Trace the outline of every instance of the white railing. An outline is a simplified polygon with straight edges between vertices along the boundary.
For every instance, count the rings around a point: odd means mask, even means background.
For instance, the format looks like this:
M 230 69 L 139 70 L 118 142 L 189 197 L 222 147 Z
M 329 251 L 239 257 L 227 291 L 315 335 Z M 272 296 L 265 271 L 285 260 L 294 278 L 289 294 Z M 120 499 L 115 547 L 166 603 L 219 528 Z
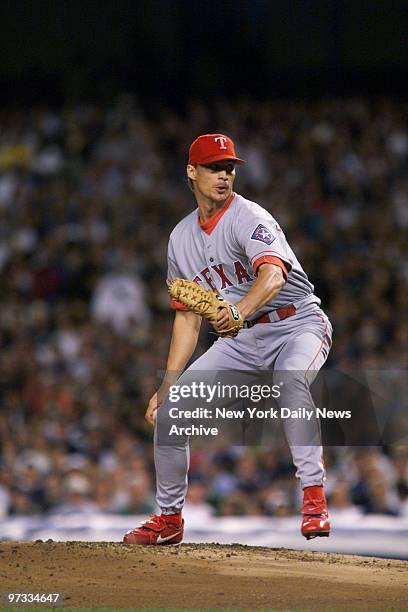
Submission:
M 391 517 L 380 515 L 362 515 L 332 514 L 332 533 L 330 538 L 320 538 L 307 542 L 299 533 L 300 517 L 278 518 L 256 517 L 208 517 L 204 518 L 186 509 L 186 521 L 185 542 L 205 543 L 216 542 L 223 544 L 239 543 L 254 546 L 262 546 L 365 555 L 404 559 L 408 559 L 408 517 Z M 147 516 L 128 516 L 92 513 L 33 517 L 14 517 L 0 522 L 0 540 L 44 540 L 51 539 L 55 541 L 121 541 L 124 533 L 129 529 L 139 524 Z

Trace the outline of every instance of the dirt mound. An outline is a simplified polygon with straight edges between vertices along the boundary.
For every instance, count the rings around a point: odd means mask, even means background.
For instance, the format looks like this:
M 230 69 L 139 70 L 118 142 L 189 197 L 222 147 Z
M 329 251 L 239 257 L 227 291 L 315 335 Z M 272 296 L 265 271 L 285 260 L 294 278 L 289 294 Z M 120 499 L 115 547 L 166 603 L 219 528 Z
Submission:
M 407 562 L 312 552 L 307 552 L 236 545 L 229 546 L 212 544 L 186 545 L 179 547 L 133 547 L 118 543 L 101 543 L 37 541 L 28 543 L 0 542 L 0 580 L 3 596 L 2 607 L 9 605 L 3 593 L 60 593 L 65 607 L 104 608 L 138 608 L 185 609 L 222 608 L 248 610 L 259 608 L 268 609 L 328 609 L 332 610 L 369 609 L 406 609 L 407 598 Z

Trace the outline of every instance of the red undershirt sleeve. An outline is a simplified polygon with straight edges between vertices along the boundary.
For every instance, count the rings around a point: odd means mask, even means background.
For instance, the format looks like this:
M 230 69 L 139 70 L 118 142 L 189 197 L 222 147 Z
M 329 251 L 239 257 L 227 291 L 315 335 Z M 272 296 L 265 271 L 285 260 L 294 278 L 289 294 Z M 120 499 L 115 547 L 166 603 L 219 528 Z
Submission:
M 189 309 L 188 307 L 174 299 L 173 297 L 170 301 L 170 305 L 173 310 L 186 311 L 190 310 Z
M 265 263 L 272 264 L 279 266 L 282 270 L 283 275 L 286 283 L 288 277 L 288 271 L 285 264 L 282 260 L 275 256 L 262 256 L 255 260 L 252 267 L 255 275 L 257 275 L 257 272 L 260 265 Z

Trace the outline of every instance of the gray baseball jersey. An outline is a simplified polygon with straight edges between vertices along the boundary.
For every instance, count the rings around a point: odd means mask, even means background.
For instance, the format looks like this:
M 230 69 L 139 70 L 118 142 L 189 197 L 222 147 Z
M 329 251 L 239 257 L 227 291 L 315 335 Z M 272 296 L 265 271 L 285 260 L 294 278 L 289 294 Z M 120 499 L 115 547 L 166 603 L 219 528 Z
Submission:
M 179 222 L 171 234 L 168 249 L 168 284 L 175 278 L 182 278 L 193 280 L 207 288 L 215 290 L 226 299 L 234 303 L 239 302 L 252 287 L 259 265 L 264 262 L 279 264 L 287 280 L 286 284 L 273 301 L 267 303 L 249 318 L 254 319 L 267 312 L 299 301 L 309 296 L 314 303 L 320 304 L 319 298 L 313 295 L 314 288 L 289 245 L 281 228 L 271 214 L 259 205 L 233 193 L 224 207 L 205 224 L 200 224 L 197 209 Z

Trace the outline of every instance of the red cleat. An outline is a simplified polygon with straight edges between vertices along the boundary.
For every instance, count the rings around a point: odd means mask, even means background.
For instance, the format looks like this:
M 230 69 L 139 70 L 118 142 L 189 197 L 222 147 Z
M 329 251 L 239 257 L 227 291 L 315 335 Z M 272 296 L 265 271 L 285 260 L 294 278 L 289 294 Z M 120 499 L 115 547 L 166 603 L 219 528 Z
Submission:
M 304 496 L 302 509 L 303 519 L 301 529 L 302 535 L 308 540 L 317 537 L 328 537 L 330 533 L 330 522 L 328 516 L 327 503 L 322 486 L 313 486 L 304 488 Z
M 181 543 L 183 539 L 184 525 L 184 521 L 181 516 L 181 512 L 171 515 L 151 515 L 150 519 L 142 524 L 141 526 L 129 531 L 124 535 L 123 542 L 127 544 L 140 545 L 176 545 Z

